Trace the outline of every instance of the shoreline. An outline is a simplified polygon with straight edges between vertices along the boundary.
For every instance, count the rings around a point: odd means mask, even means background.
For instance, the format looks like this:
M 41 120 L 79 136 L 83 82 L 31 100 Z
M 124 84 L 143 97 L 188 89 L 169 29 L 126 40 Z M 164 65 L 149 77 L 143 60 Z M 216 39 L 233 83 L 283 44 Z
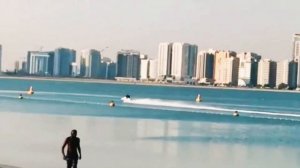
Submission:
M 47 81 L 71 82 L 82 83 L 97 83 L 102 84 L 100 83 L 107 84 L 115 84 L 132 85 L 151 86 L 168 87 L 189 88 L 200 88 L 207 89 L 228 90 L 233 90 L 248 91 L 269 92 L 290 93 L 296 93 L 300 94 L 300 91 L 294 90 L 285 90 L 269 89 L 265 89 L 237 87 L 228 87 L 210 86 L 190 85 L 176 84 L 168 83 L 164 83 L 144 82 L 139 82 L 141 81 L 133 82 L 120 81 L 112 80 L 98 79 L 84 78 L 80 78 L 60 77 L 44 77 L 24 76 L 0 76 L 0 79 L 7 79 L 26 80 Z

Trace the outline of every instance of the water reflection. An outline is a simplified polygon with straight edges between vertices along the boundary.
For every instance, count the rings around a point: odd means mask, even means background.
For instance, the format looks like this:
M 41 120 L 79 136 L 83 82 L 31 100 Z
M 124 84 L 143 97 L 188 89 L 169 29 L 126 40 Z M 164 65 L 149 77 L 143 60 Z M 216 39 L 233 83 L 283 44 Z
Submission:
M 0 142 L 0 147 L 4 152 L 0 153 L 0 157 L 4 163 L 25 167 L 38 168 L 42 167 L 47 168 L 60 167 L 65 166 L 60 154 L 60 148 L 65 137 L 70 135 L 70 129 L 77 129 L 82 142 L 83 158 L 78 164 L 82 167 L 93 167 L 97 164 L 100 167 L 145 168 L 161 167 L 166 168 L 199 167 L 251 168 L 256 167 L 266 167 L 279 168 L 283 167 L 298 168 L 300 164 L 299 136 L 297 133 L 300 127 L 296 126 L 257 125 L 253 124 L 246 125 L 206 122 L 190 122 L 161 120 L 129 119 L 97 117 L 69 116 L 35 115 L 12 113 L 1 113 L 0 122 L 0 136 L 3 137 Z M 51 165 L 43 165 L 51 162 Z

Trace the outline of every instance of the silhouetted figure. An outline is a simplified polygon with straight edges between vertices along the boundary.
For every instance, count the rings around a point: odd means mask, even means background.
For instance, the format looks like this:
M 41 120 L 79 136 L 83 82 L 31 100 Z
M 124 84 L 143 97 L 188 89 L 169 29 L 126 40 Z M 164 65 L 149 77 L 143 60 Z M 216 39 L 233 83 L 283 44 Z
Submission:
M 62 152 L 64 160 L 68 161 L 67 162 L 67 168 L 77 168 L 78 159 L 81 159 L 81 155 L 80 140 L 77 136 L 77 129 L 76 131 L 75 129 L 71 131 L 71 136 L 66 138 L 66 139 L 62 147 Z M 65 156 L 65 152 L 64 149 L 67 145 L 67 153 Z M 79 152 L 79 156 L 78 154 Z

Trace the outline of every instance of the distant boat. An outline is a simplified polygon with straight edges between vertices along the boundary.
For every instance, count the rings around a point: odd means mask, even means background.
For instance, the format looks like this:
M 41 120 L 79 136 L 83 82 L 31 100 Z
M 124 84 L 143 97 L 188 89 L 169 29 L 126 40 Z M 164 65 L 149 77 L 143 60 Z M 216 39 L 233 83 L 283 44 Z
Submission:
M 27 92 L 28 95 L 33 95 L 34 94 L 33 87 L 31 85 L 29 89 Z
M 197 102 L 201 102 L 202 100 L 201 96 L 202 95 L 198 94 L 195 100 Z

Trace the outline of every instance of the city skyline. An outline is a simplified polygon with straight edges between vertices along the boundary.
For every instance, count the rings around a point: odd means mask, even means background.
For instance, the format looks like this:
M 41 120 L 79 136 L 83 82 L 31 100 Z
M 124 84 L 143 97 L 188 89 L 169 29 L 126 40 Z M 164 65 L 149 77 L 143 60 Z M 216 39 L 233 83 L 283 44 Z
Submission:
M 3 47 L 3 70 L 13 68 L 14 61 L 26 57 L 27 50 L 39 50 L 42 46 L 44 51 L 51 50 L 58 47 L 72 48 L 78 51 L 87 48 L 93 48 L 100 50 L 107 48 L 100 54 L 115 59 L 117 52 L 122 49 L 133 49 L 143 52 L 151 58 L 157 58 L 157 44 L 162 41 L 186 42 L 198 45 L 199 49 L 213 48 L 219 50 L 232 50 L 238 52 L 255 52 L 266 58 L 277 60 L 292 59 L 292 35 L 300 31 L 300 23 L 296 22 L 297 18 L 297 12 L 300 2 L 295 0 L 288 2 L 281 0 L 259 2 L 259 0 L 249 1 L 244 0 L 240 1 L 231 0 L 224 2 L 197 1 L 193 0 L 181 1 L 174 0 L 158 1 L 147 1 L 137 2 L 133 0 L 120 1 L 73 0 L 51 1 L 26 0 L 22 1 L 12 0 L 2 0 L 0 4 L 0 20 L 4 26 L 0 26 L 0 43 Z

